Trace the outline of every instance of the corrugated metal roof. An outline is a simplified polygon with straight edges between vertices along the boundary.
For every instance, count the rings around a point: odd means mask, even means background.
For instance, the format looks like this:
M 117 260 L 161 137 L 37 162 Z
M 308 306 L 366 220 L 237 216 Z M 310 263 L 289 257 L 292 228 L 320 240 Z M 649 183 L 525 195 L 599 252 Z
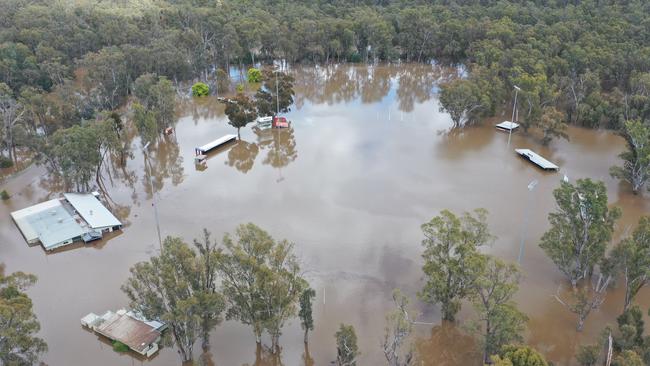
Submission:
M 83 219 L 88 223 L 91 228 L 95 229 L 99 229 L 107 227 L 122 226 L 121 222 L 92 194 L 66 193 L 64 195 L 66 199 Z
M 133 318 L 125 314 L 112 313 L 102 324 L 97 326 L 96 331 L 110 339 L 117 340 L 126 345 L 133 350 L 142 353 L 151 344 L 157 341 L 160 336 L 160 332 L 144 322 Z
M 53 249 L 61 245 L 61 243 L 71 240 L 82 235 L 85 231 L 81 226 L 70 214 L 64 207 L 60 205 L 37 212 L 25 217 L 25 221 L 29 224 L 29 226 L 37 235 L 44 248 L 47 250 Z
M 27 241 L 31 243 L 39 239 L 38 234 L 27 220 L 28 217 L 39 212 L 45 211 L 61 205 L 60 199 L 54 199 L 52 200 L 46 201 L 23 209 L 12 212 L 11 215 L 20 230 Z
M 229 134 L 218 139 L 204 145 L 195 149 L 198 151 L 200 151 L 204 153 L 209 151 L 215 148 L 216 147 L 226 143 L 230 141 L 235 140 L 237 139 L 237 135 Z
M 515 149 L 516 152 L 523 157 L 524 157 L 535 164 L 546 170 L 559 170 L 559 167 L 553 163 L 547 160 L 543 157 L 529 149 Z

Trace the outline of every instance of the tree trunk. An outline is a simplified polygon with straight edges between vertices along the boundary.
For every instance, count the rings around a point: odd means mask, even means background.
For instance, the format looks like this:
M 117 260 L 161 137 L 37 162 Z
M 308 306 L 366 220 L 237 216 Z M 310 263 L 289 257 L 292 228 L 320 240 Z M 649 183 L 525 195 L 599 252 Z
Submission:
M 308 344 L 308 329 L 305 329 L 304 338 L 304 343 L 307 344 Z

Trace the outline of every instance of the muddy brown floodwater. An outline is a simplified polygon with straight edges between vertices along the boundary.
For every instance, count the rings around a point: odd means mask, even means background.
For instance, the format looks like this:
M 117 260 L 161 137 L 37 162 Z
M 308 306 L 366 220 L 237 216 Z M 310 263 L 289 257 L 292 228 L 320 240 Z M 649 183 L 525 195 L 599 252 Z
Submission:
M 564 282 L 558 270 L 536 245 L 547 226 L 546 214 L 555 207 L 551 193 L 565 173 L 572 180 L 586 176 L 606 182 L 610 203 L 624 209 L 618 225 L 616 240 L 650 209 L 649 199 L 630 195 L 629 187 L 609 177 L 608 170 L 624 147 L 623 140 L 610 132 L 569 128 L 570 141 L 558 141 L 544 148 L 535 139 L 515 132 L 509 149 L 506 134 L 495 131 L 492 119 L 483 125 L 450 132 L 450 117 L 439 111 L 436 83 L 454 76 L 452 72 L 425 65 L 371 66 L 312 67 L 295 69 L 297 96 L 290 118 L 294 128 L 257 134 L 249 128 L 243 129 L 240 143 L 210 155 L 205 169 L 197 170 L 193 163 L 193 148 L 235 130 L 227 125 L 222 106 L 210 99 L 184 103 L 174 136 L 151 148 L 152 180 L 157 195 L 162 235 L 178 235 L 190 241 L 206 227 L 218 238 L 241 223 L 255 222 L 276 237 L 294 241 L 307 278 L 318 293 L 314 310 L 316 328 L 311 337 L 309 352 L 306 356 L 297 319 L 285 328 L 281 339 L 283 365 L 328 365 L 335 357 L 334 333 L 341 322 L 354 325 L 360 340 L 360 366 L 385 364 L 379 346 L 386 312 L 391 308 L 391 291 L 397 286 L 412 297 L 419 321 L 436 325 L 416 325 L 417 345 L 423 365 L 475 365 L 479 360 L 473 342 L 460 326 L 440 325 L 439 308 L 415 301 L 415 294 L 421 287 L 421 225 L 446 207 L 456 212 L 482 207 L 490 210 L 489 224 L 498 241 L 485 251 L 515 262 L 523 234 L 526 249 L 522 263 L 524 275 L 516 301 L 530 318 L 526 339 L 558 365 L 570 365 L 576 345 L 593 341 L 605 324 L 613 322 L 622 307 L 621 287 L 614 290 L 600 310 L 589 316 L 583 333 L 575 333 L 575 318 L 551 297 Z M 97 244 L 46 255 L 42 247 L 28 247 L 9 216 L 9 212 L 58 195 L 61 187 L 36 166 L 10 179 L 0 187 L 14 194 L 12 199 L 0 204 L 0 262 L 6 262 L 8 272 L 20 270 L 37 274 L 40 281 L 29 291 L 50 351 L 43 358 L 48 365 L 172 365 L 180 362 L 174 349 L 166 348 L 148 362 L 119 353 L 80 326 L 79 319 L 86 314 L 128 306 L 128 300 L 120 290 L 133 264 L 155 255 L 158 248 L 151 196 L 138 139 L 132 141 L 133 154 L 125 169 L 112 169 L 104 178 L 114 209 L 127 224 L 122 233 Z M 207 365 L 271 365 L 268 354 L 256 349 L 252 330 L 235 322 L 226 322 L 211 333 L 211 351 L 202 358 Z M 516 156 L 511 148 L 531 147 L 561 166 L 561 173 L 544 173 Z M 650 303 L 650 292 L 643 288 L 637 300 L 646 309 Z M 474 316 L 467 303 L 460 314 L 461 323 Z M 536 179 L 540 182 L 533 192 L 526 190 L 529 182 Z M 526 212 L 529 224 L 522 230 Z

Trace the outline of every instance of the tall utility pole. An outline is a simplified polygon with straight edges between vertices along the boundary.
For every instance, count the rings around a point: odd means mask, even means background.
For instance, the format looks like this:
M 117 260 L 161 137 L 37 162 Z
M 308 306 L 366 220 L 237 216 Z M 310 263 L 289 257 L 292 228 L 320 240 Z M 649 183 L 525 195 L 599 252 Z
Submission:
M 150 165 L 148 159 L 147 149 L 150 143 L 149 141 L 142 149 L 143 155 L 144 155 L 145 169 L 148 168 L 149 172 L 148 176 L 148 180 L 152 194 L 152 205 L 154 209 L 155 220 L 156 224 L 160 252 L 162 253 L 162 242 L 159 222 L 159 218 L 157 208 L 156 196 L 153 185 L 151 179 L 152 170 Z
M 512 117 L 510 122 L 513 123 L 515 122 L 515 113 L 517 106 L 517 101 L 518 91 L 522 90 L 516 85 L 514 85 L 515 91 L 515 96 L 512 113 Z M 512 132 L 512 123 L 509 130 L 508 144 L 508 148 L 510 145 L 511 138 Z
M 529 196 L 527 208 L 525 209 L 524 220 L 522 227 L 521 240 L 519 253 L 517 261 L 520 265 L 523 256 L 524 248 L 524 241 L 529 213 L 533 195 L 532 193 L 538 182 L 537 180 L 533 180 L 528 184 L 527 188 L 529 192 Z
M 281 71 L 279 70 L 275 70 L 274 73 L 275 73 L 276 89 L 276 105 L 277 109 L 276 116 L 280 115 L 279 114 L 279 89 L 277 73 Z

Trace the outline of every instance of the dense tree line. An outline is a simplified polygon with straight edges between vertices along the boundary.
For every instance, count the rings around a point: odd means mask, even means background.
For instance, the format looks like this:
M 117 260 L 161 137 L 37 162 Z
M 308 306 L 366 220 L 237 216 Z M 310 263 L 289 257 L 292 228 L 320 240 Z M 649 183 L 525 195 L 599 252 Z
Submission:
M 650 28 L 648 20 L 649 5 L 642 1 L 444 1 L 389 0 L 375 1 L 238 1 L 194 0 L 149 2 L 117 1 L 58 2 L 17 0 L 2 0 L 0 19 L 0 82 L 7 86 L 0 88 L 0 111 L 3 123 L 0 133 L 3 159 L 14 159 L 16 145 L 36 149 L 57 130 L 95 119 L 100 111 L 113 111 L 138 92 L 137 78 L 149 75 L 141 84 L 161 79 L 160 89 L 174 86 L 187 96 L 184 81 L 203 80 L 215 91 L 226 88 L 230 67 L 283 60 L 292 63 L 407 61 L 464 64 L 469 75 L 441 87 L 441 104 L 457 125 L 494 113 L 512 98 L 515 86 L 520 87 L 517 120 L 527 130 L 539 131 L 540 140 L 545 143 L 556 137 L 565 137 L 566 123 L 623 129 L 626 121 L 637 120 L 646 126 L 650 117 Z M 170 119 L 169 110 L 158 113 L 135 108 L 144 130 L 152 133 L 154 114 Z M 632 181 L 636 191 L 643 176 L 616 172 L 617 176 Z M 273 96 L 263 93 L 256 99 L 269 101 L 264 111 L 272 110 Z

